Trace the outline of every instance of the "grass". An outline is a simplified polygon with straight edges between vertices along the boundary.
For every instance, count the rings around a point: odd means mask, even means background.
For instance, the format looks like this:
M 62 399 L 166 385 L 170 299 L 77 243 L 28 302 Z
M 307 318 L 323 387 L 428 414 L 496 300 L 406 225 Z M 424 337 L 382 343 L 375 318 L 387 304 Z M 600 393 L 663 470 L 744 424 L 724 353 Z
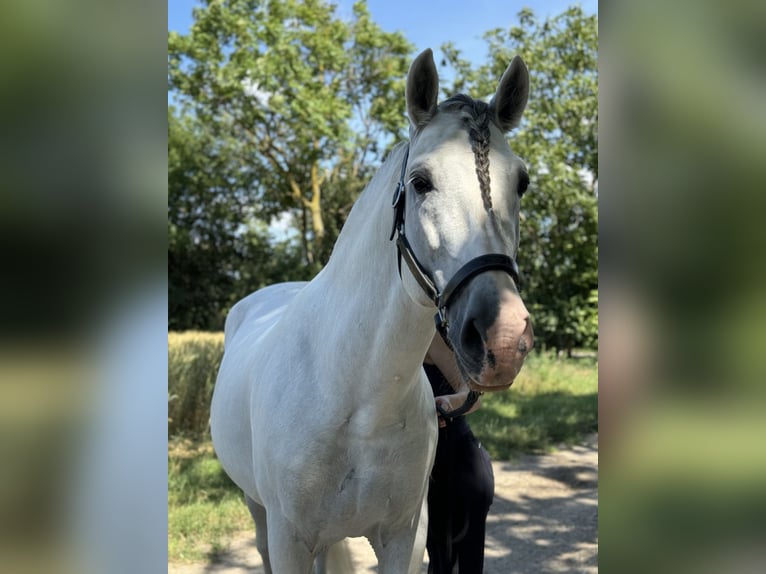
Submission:
M 559 360 L 549 355 L 536 355 L 529 357 L 514 386 L 507 392 L 484 395 L 481 409 L 469 416 L 469 421 L 476 435 L 495 460 L 509 460 L 526 453 L 551 451 L 558 444 L 574 444 L 597 429 L 597 363 L 595 359 Z M 226 548 L 228 540 L 236 533 L 254 529 L 240 490 L 228 478 L 215 457 L 209 437 L 195 439 L 176 437 L 169 441 L 168 470 L 168 501 L 169 561 L 177 562 L 209 561 Z
M 227 547 L 227 542 L 234 533 L 253 528 L 249 513 L 244 503 L 242 493 L 227 476 L 215 456 L 210 441 L 173 438 L 169 444 L 168 468 L 168 559 L 173 562 L 190 562 L 202 560 L 210 560 Z
M 506 460 L 515 458 L 522 454 L 548 452 L 559 444 L 570 445 L 578 443 L 587 435 L 597 431 L 598 419 L 598 382 L 597 363 L 595 357 L 567 360 L 557 359 L 547 354 L 530 356 L 510 391 L 484 395 L 481 408 L 469 416 L 468 420 L 475 434 L 489 452 L 493 459 Z
M 187 332 L 168 332 L 168 430 L 171 435 L 195 433 L 201 434 L 206 432 L 209 418 L 209 407 L 218 370 L 223 353 L 223 332 L 214 333 L 187 331 Z

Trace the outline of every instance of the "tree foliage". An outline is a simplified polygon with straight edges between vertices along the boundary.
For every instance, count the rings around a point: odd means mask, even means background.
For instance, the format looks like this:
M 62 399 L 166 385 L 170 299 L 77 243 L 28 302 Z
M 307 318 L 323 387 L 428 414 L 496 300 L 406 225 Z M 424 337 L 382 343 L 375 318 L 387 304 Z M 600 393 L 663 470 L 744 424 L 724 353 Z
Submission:
M 325 0 L 208 0 L 194 11 L 195 21 L 188 35 L 168 34 L 169 124 L 169 204 L 170 328 L 219 329 L 229 305 L 250 291 L 276 281 L 310 278 L 324 265 L 351 206 L 394 141 L 405 136 L 404 83 L 413 46 L 399 33 L 385 33 L 373 22 L 363 0 L 354 5 L 352 19 L 342 20 Z M 519 262 L 525 276 L 523 296 L 533 316 L 538 343 L 560 349 L 596 345 L 598 292 L 597 275 L 597 20 L 572 7 L 556 17 L 540 22 L 528 8 L 518 13 L 518 25 L 485 33 L 489 56 L 481 66 L 468 62 L 452 44 L 442 46 L 445 96 L 461 91 L 486 100 L 515 53 L 525 58 L 532 78 L 529 104 L 520 128 L 511 135 L 511 148 L 527 162 L 532 183 L 523 200 Z M 286 237 L 277 241 L 272 232 L 276 220 L 289 227 Z
M 355 4 L 350 22 L 337 17 L 334 6 L 321 0 L 210 0 L 194 10 L 194 23 L 188 35 L 171 32 L 168 39 L 168 78 L 172 104 L 169 115 L 170 328 L 221 328 L 225 311 L 235 299 L 265 284 L 286 279 L 309 279 L 323 266 L 352 204 L 370 176 L 383 150 L 406 126 L 401 106 L 411 46 L 401 34 L 383 32 L 371 19 L 364 1 Z M 269 236 L 269 225 L 278 220 L 291 225 L 287 241 L 277 242 Z
M 335 15 L 335 7 L 321 0 L 210 0 L 194 11 L 195 21 L 189 35 L 169 34 L 169 86 L 185 113 L 194 115 L 215 137 L 215 145 L 227 148 L 229 162 L 222 167 L 236 192 L 244 191 L 257 209 L 254 215 L 264 222 L 290 211 L 295 221 L 306 265 L 315 272 L 324 264 L 338 228 L 337 216 L 343 219 L 359 189 L 336 184 L 338 180 L 359 181 L 368 175 L 364 170 L 378 154 L 379 144 L 403 128 L 403 114 L 399 111 L 411 47 L 402 35 L 385 33 L 373 23 L 363 1 L 356 4 L 352 21 L 344 21 Z
M 511 148 L 526 161 L 532 182 L 522 201 L 521 242 L 518 259 L 525 277 L 523 296 L 534 320 L 536 340 L 543 345 L 569 351 L 575 346 L 595 346 L 597 341 L 598 271 L 598 222 L 597 199 L 598 163 L 597 123 L 598 119 L 597 17 L 585 15 L 580 7 L 572 7 L 556 17 L 539 21 L 531 10 L 525 9 L 518 14 L 518 24 L 507 29 L 494 29 L 485 33 L 490 59 L 484 64 L 475 68 L 450 44 L 443 46 L 444 64 L 455 77 L 445 92 L 463 91 L 475 97 L 486 97 L 494 92 L 497 81 L 514 55 L 520 54 L 531 71 L 529 103 L 520 127 L 510 137 Z
M 230 305 L 249 292 L 273 282 L 308 278 L 301 264 L 299 254 L 288 242 L 271 239 L 265 224 L 252 216 L 255 211 L 248 190 L 228 175 L 228 163 L 232 161 L 232 150 L 193 116 L 179 117 L 171 107 L 168 119 L 168 222 L 169 328 L 174 329 L 220 329 Z

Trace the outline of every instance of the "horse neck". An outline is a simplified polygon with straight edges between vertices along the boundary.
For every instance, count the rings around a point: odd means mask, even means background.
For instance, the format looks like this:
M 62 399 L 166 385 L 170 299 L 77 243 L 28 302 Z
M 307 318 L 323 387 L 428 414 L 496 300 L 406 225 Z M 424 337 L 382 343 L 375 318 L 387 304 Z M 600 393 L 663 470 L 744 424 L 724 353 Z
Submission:
M 418 379 L 423 359 L 434 334 L 433 309 L 414 303 L 404 290 L 397 266 L 397 250 L 394 242 L 389 240 L 393 214 L 391 203 L 394 189 L 399 177 L 404 149 L 401 145 L 389 157 L 357 201 L 345 224 L 329 262 L 315 281 L 321 287 L 323 300 L 328 302 L 321 329 L 323 341 L 331 349 L 342 349 L 342 356 L 332 356 L 336 369 L 338 361 L 348 361 L 349 372 L 343 374 L 357 390 L 364 382 L 373 385 L 376 393 L 385 392 L 385 385 L 390 385 L 401 396 L 401 385 L 415 384 Z

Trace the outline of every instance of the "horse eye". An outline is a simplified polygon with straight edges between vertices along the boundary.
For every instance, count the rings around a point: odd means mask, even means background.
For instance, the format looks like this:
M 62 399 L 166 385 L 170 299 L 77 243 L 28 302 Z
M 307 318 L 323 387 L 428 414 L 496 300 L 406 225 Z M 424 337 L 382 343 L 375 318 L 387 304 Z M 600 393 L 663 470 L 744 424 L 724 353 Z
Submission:
M 518 185 L 517 192 L 520 198 L 524 194 L 528 187 L 529 183 L 529 175 L 525 172 L 521 172 L 520 175 Z
M 433 188 L 432 183 L 428 179 L 421 176 L 415 176 L 411 179 L 411 183 L 417 193 L 422 194 L 432 190 Z

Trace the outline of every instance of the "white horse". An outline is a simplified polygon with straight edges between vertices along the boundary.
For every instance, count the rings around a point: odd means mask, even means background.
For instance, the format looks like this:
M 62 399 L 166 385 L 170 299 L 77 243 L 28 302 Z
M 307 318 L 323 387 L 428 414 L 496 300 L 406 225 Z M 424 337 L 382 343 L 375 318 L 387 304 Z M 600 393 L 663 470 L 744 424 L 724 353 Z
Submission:
M 520 198 L 528 181 L 523 163 L 510 151 L 504 134 L 519 123 L 528 96 L 528 71 L 517 56 L 505 72 L 489 105 L 461 95 L 438 104 L 438 77 L 430 49 L 415 59 L 407 77 L 406 100 L 411 127 L 409 143 L 397 146 L 354 205 L 326 267 L 311 282 L 272 285 L 235 304 L 226 321 L 224 354 L 211 406 L 211 430 L 216 452 L 226 472 L 243 491 L 256 524 L 256 544 L 268 572 L 306 574 L 315 566 L 322 572 L 327 549 L 347 537 L 367 536 L 377 554 L 380 574 L 419 572 L 424 554 L 427 514 L 424 508 L 437 435 L 435 400 L 421 364 L 438 328 L 452 347 L 465 380 L 476 391 L 508 389 L 533 343 L 531 323 L 516 288 L 518 277 L 514 259 L 518 247 Z

